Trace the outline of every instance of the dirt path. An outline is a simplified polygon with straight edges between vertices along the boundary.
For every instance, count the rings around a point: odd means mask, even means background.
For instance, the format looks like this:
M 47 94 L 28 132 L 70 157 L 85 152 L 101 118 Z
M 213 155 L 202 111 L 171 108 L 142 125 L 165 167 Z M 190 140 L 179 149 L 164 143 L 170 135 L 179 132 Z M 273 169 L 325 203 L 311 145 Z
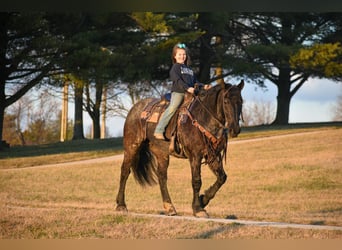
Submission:
M 259 221 L 244 220 L 232 219 L 210 218 L 198 218 L 191 216 L 169 216 L 153 214 L 128 213 L 128 215 L 138 217 L 161 218 L 165 219 L 184 220 L 188 220 L 200 222 L 202 221 L 228 224 L 234 224 L 232 223 L 250 226 L 270 227 L 285 228 L 309 229 L 312 230 L 342 230 L 342 227 L 337 226 L 319 225 L 298 224 L 290 223 L 275 222 Z

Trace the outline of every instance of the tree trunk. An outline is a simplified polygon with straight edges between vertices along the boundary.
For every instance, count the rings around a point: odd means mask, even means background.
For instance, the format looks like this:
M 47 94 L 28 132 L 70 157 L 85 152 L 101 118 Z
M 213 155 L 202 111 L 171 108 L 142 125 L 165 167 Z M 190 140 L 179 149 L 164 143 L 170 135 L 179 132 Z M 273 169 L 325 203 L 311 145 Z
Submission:
M 100 133 L 101 129 L 100 126 L 100 115 L 98 114 L 94 114 L 93 123 L 93 139 L 99 139 L 100 137 Z
M 61 126 L 60 141 L 63 142 L 67 139 L 67 134 L 68 116 L 68 87 L 69 85 L 67 81 L 65 81 L 63 89 L 63 94 L 62 107 L 61 122 Z
M 218 63 L 217 67 L 215 69 L 215 76 L 218 77 L 223 75 L 223 72 L 221 63 Z M 215 42 L 216 46 L 220 46 L 222 43 L 222 37 L 220 36 L 216 36 L 215 38 Z M 223 89 L 225 84 L 225 83 L 223 78 L 219 78 L 216 82 L 222 86 Z
M 1 100 L 0 101 L 0 151 L 4 148 L 3 141 L 2 142 L 3 134 L 2 136 L 3 131 L 4 119 L 4 114 L 5 108 Z
M 0 16 L 1 25 L 0 26 L 0 151 L 3 147 L 2 140 L 3 136 L 4 114 L 5 114 L 6 102 L 5 88 L 7 76 L 9 76 L 5 73 L 7 72 L 6 61 L 6 55 L 7 41 L 8 43 L 7 36 L 7 26 L 9 18 L 9 14 L 2 13 Z
M 95 99 L 96 97 L 95 103 L 92 114 L 93 124 L 93 138 L 95 139 L 99 139 L 101 135 L 100 116 L 100 109 L 102 100 L 103 84 L 98 81 L 96 83 L 96 88 Z
M 99 139 L 101 135 L 100 118 L 100 112 L 102 97 L 103 88 L 103 84 L 98 81 L 96 81 L 95 86 L 95 102 L 92 102 L 90 95 L 89 84 L 86 87 L 86 103 L 85 108 L 92 120 L 92 138 L 95 139 Z
M 75 102 L 74 127 L 73 136 L 72 140 L 75 140 L 84 139 L 83 126 L 83 85 L 81 84 L 75 83 Z
M 288 69 L 280 69 L 279 74 L 279 79 L 277 83 L 278 91 L 277 102 L 277 106 L 276 117 L 272 124 L 277 125 L 287 125 L 289 120 L 289 112 L 291 97 L 292 97 L 290 89 L 291 85 L 290 80 L 290 70 Z
M 101 122 L 101 139 L 107 138 L 106 137 L 106 115 L 107 107 L 106 109 L 107 103 L 107 86 L 104 86 L 103 93 L 102 107 Z
M 209 82 L 210 78 L 210 70 L 213 57 L 213 53 L 210 46 L 211 38 L 211 36 L 205 34 L 201 37 L 200 54 L 200 59 L 199 57 L 200 63 L 199 68 L 198 79 L 201 83 L 205 83 Z

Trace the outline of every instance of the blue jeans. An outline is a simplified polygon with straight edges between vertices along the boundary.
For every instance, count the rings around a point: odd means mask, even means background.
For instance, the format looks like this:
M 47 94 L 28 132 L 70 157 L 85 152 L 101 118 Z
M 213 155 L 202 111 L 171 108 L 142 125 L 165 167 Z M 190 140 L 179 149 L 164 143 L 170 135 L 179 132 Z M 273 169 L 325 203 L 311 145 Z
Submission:
M 163 134 L 164 131 L 169 122 L 172 117 L 176 112 L 178 108 L 183 101 L 184 97 L 184 93 L 171 92 L 171 98 L 169 106 L 167 108 L 160 118 L 159 122 L 156 127 L 155 129 L 155 133 L 159 134 Z

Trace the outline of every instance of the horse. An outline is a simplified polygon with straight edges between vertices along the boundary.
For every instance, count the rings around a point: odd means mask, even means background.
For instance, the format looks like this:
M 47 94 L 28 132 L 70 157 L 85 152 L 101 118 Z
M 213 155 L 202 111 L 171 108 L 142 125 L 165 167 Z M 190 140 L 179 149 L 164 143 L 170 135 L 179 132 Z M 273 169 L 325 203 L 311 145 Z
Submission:
M 243 100 L 241 94 L 245 82 L 242 80 L 237 86 L 229 83 L 218 84 L 207 90 L 201 90 L 197 95 L 185 94 L 185 100 L 190 97 L 191 103 L 180 107 L 177 116 L 177 124 L 176 129 L 173 133 L 183 152 L 183 156 L 189 160 L 191 170 L 193 195 L 192 202 L 193 216 L 198 217 L 209 217 L 205 208 L 220 188 L 226 182 L 227 176 L 223 167 L 223 160 L 226 156 L 228 137 L 237 137 L 241 130 L 240 123 L 242 116 L 242 108 Z M 128 212 L 125 200 L 125 189 L 127 180 L 132 170 L 136 181 L 142 185 L 155 185 L 157 177 L 161 193 L 165 214 L 170 216 L 178 215 L 170 197 L 167 185 L 169 160 L 170 156 L 170 140 L 157 140 L 153 135 L 156 124 L 151 122 L 143 126 L 141 120 L 141 114 L 146 106 L 154 100 L 150 98 L 146 98 L 136 103 L 129 111 L 124 126 L 124 136 L 123 140 L 124 156 L 121 167 L 120 184 L 116 199 L 116 211 Z M 202 184 L 201 175 L 201 167 L 205 162 L 217 178 L 214 184 L 200 194 Z

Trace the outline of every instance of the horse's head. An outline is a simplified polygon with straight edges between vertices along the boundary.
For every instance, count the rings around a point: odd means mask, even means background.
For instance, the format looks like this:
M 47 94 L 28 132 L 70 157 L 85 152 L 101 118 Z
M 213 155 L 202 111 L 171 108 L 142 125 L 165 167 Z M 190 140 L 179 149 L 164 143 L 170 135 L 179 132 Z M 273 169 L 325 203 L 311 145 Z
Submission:
M 243 100 L 241 94 L 241 92 L 244 86 L 244 82 L 242 79 L 241 82 L 237 85 L 225 84 L 223 103 L 223 108 L 225 119 L 225 127 L 227 127 L 228 128 L 230 137 L 237 137 L 241 130 L 240 125 L 240 118 L 242 118 L 242 108 Z

